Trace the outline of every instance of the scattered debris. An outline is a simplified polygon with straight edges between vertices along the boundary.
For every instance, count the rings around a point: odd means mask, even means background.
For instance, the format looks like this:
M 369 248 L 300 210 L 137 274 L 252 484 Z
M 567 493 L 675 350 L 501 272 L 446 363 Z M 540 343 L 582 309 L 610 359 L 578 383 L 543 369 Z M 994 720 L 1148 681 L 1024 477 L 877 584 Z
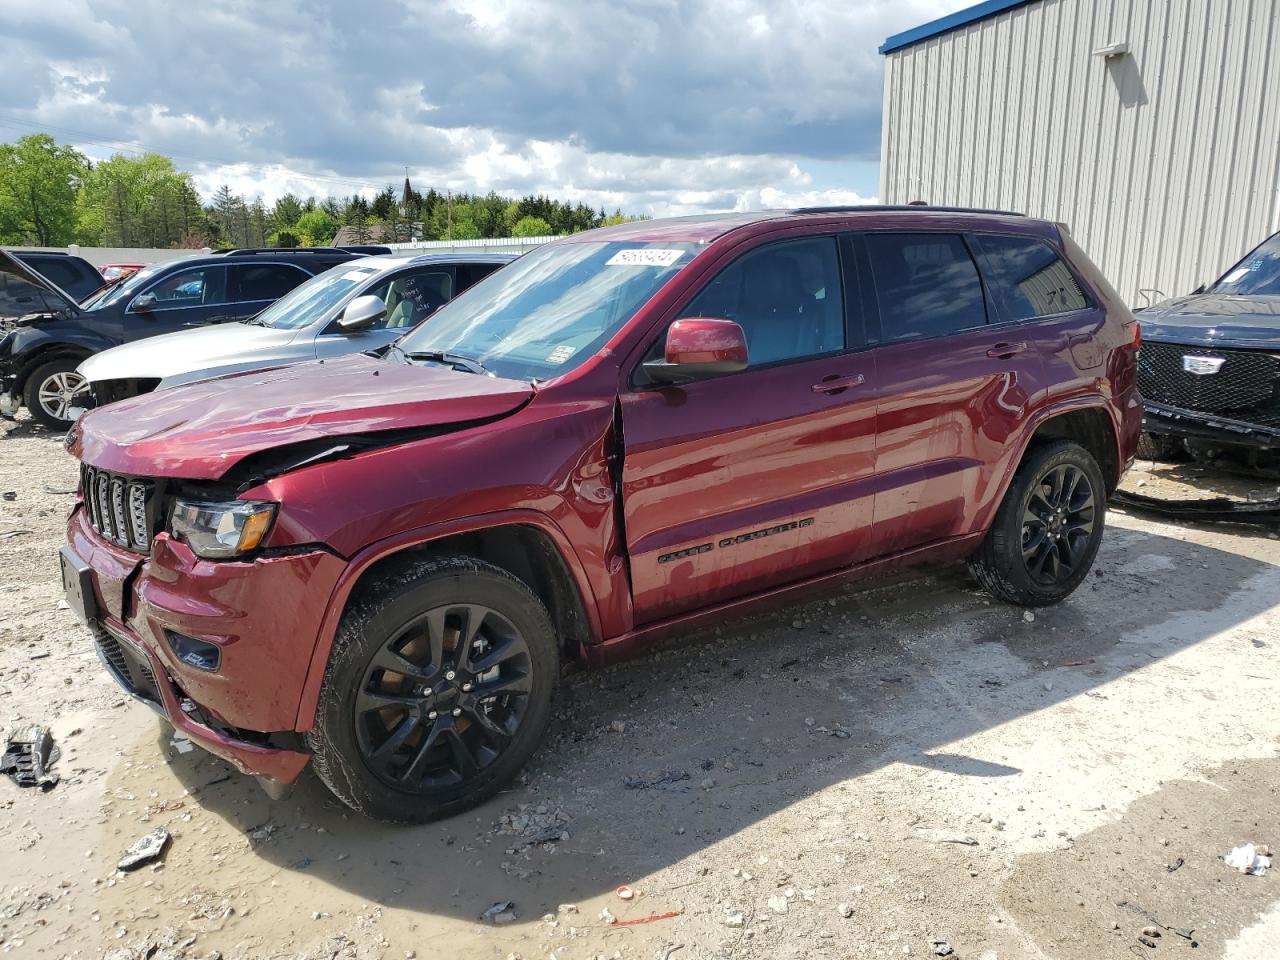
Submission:
M 1157 945 L 1153 940 L 1145 936 L 1140 935 L 1137 939 L 1143 945 L 1154 949 Z
M 625 732 L 626 726 L 626 722 L 619 720 L 613 720 L 609 726 L 612 731 L 620 734 Z
M 27 529 L 18 529 L 13 529 L 0 531 L 0 540 L 31 534 L 34 531 Z
M 684 910 L 674 910 L 632 919 L 620 920 L 610 915 L 608 922 L 610 926 L 629 926 L 645 924 L 652 922 L 673 918 L 682 914 Z M 604 915 L 609 912 L 607 906 L 601 913 L 601 918 L 605 919 Z
M 76 493 L 76 488 L 72 487 L 57 487 L 46 484 L 44 487 L 45 492 L 48 493 L 58 495 L 71 495 Z
M 668 785 L 691 779 L 689 772 L 680 770 L 665 771 L 650 779 L 639 777 L 626 777 L 623 785 L 628 789 L 646 789 Z
M 935 938 L 929 939 L 929 945 L 934 955 L 942 957 L 949 956 L 954 953 L 954 948 L 945 939 Z
M 837 908 L 837 911 L 842 918 L 847 919 L 851 918 L 854 912 L 853 907 L 847 903 L 840 903 Z
M 59 774 L 49 772 L 49 768 L 57 761 L 60 753 L 47 729 L 38 724 L 14 728 L 9 732 L 5 748 L 0 758 L 0 772 L 8 775 L 21 787 L 37 786 L 46 791 L 52 788 L 59 780 Z
M 1250 502 L 1232 500 L 1226 497 L 1182 500 L 1165 500 L 1121 490 L 1112 495 L 1111 503 L 1139 511 L 1180 520 L 1261 524 L 1280 524 L 1280 499 Z
M 18 496 L 16 491 L 5 491 L 0 496 L 5 501 L 10 501 L 8 502 L 16 501 Z
M 1090 657 L 1079 660 L 1066 661 L 1062 663 L 1062 667 L 1077 667 L 1090 665 L 1096 662 L 1096 658 L 1092 657 Z
M 937 838 L 939 843 L 943 843 L 956 844 L 968 846 L 979 846 L 979 841 L 975 838 L 968 835 L 950 835 Z
M 728 915 L 724 920 L 724 925 L 733 928 L 740 928 L 745 926 L 745 917 L 743 913 L 739 912 Z
M 789 906 L 789 902 L 785 896 L 774 896 L 767 899 L 767 904 L 770 910 L 777 914 L 784 914 L 788 912 Z
M 1035 622 L 1036 617 L 1033 611 L 1029 610 L 1023 610 L 1022 618 L 1025 622 L 1030 623 Z
M 1178 856 L 1172 863 L 1166 864 L 1166 870 L 1171 873 L 1183 866 L 1185 862 L 1184 858 Z
M 517 918 L 514 908 L 514 903 L 508 900 L 496 902 L 480 914 L 480 920 L 491 922 L 495 924 L 502 924 L 514 922 Z
M 635 892 L 629 885 L 619 885 L 615 891 L 615 895 L 620 899 L 624 901 L 631 901 L 635 896 Z
M 1160 938 L 1162 934 L 1159 928 L 1150 925 L 1143 928 L 1141 932 L 1143 936 L 1154 938 Z
M 175 730 L 172 738 L 170 742 L 174 750 L 180 754 L 185 754 L 190 752 L 195 749 L 194 744 L 184 735 Z
M 140 838 L 125 851 L 117 866 L 121 871 L 130 871 L 157 859 L 161 856 L 171 837 L 169 831 L 162 827 Z
M 1271 864 L 1271 855 L 1269 847 L 1250 843 L 1242 846 L 1233 848 L 1224 859 L 1227 865 L 1246 875 L 1263 876 Z

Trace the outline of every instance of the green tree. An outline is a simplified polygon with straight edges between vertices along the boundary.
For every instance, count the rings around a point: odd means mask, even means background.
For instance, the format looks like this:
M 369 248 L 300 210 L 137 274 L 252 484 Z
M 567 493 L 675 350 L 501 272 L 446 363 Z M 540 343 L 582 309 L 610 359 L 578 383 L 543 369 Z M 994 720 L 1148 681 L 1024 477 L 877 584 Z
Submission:
M 77 191 L 89 168 L 87 158 L 69 146 L 59 146 L 51 135 L 34 134 L 22 138 L 15 144 L 0 144 L 0 241 L 11 243 L 34 243 L 41 246 L 60 246 L 71 242 L 75 237 Z
M 293 231 L 297 236 L 301 246 L 326 246 L 332 242 L 338 230 L 339 222 L 327 209 L 320 207 L 304 213 L 297 222 Z
M 289 230 L 295 226 L 305 211 L 303 204 L 295 195 L 288 193 L 279 198 L 273 206 L 269 218 L 271 227 L 275 230 Z M 311 209 L 314 209 L 314 200 L 311 200 Z
M 77 202 L 79 236 L 82 243 L 115 246 L 138 246 L 169 247 L 179 245 L 186 234 L 211 234 L 210 225 L 188 174 L 176 170 L 168 157 L 151 153 L 138 157 L 116 155 L 96 165 L 84 179 Z
M 511 235 L 515 237 L 530 237 L 547 236 L 553 234 L 553 228 L 546 220 L 535 216 L 524 216 L 513 225 Z

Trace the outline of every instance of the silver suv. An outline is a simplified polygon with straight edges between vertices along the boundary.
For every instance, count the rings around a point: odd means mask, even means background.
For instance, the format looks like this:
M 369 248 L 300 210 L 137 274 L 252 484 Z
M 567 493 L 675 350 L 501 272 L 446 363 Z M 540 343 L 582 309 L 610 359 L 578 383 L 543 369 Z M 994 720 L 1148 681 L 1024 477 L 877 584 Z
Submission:
M 88 383 L 93 407 L 156 390 L 223 375 L 374 350 L 387 346 L 466 288 L 513 259 L 514 254 L 435 254 L 410 257 L 368 257 L 340 264 L 302 284 L 258 314 L 242 322 L 189 330 L 125 344 L 88 357 L 77 369 Z

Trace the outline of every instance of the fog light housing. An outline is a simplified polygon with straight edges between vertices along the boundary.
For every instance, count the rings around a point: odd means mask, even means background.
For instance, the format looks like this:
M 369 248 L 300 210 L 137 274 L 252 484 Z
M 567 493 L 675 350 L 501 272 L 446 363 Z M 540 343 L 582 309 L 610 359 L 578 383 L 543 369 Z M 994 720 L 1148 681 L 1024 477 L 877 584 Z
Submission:
M 172 631 L 166 630 L 165 634 L 171 648 L 182 664 L 207 672 L 216 672 L 220 666 L 221 650 L 217 645 Z

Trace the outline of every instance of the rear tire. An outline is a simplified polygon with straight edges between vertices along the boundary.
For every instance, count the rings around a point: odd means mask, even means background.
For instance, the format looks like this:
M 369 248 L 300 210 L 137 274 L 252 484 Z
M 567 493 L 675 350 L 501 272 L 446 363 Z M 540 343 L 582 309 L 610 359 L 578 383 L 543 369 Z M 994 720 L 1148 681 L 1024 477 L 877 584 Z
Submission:
M 1079 444 L 1064 439 L 1030 447 L 1019 466 L 987 536 L 969 561 L 969 569 L 982 586 L 997 599 L 1022 606 L 1046 606 L 1060 601 L 1072 593 L 1088 575 L 1101 541 L 1104 527 L 1106 489 L 1101 470 L 1095 458 Z
M 420 823 L 455 814 L 478 804 L 512 780 L 541 743 L 549 722 L 559 674 L 559 644 L 547 609 L 527 585 L 501 568 L 467 556 L 409 561 L 352 601 L 341 622 L 323 682 L 314 729 L 308 735 L 317 775 L 339 799 L 353 809 L 379 819 Z
M 82 376 L 75 372 L 81 360 L 74 357 L 63 357 L 38 366 L 28 377 L 25 384 L 23 400 L 25 405 L 35 420 L 47 427 L 64 431 L 69 429 L 74 421 L 68 414 L 69 406 L 78 405 L 75 401 L 88 398 L 88 383 Z

